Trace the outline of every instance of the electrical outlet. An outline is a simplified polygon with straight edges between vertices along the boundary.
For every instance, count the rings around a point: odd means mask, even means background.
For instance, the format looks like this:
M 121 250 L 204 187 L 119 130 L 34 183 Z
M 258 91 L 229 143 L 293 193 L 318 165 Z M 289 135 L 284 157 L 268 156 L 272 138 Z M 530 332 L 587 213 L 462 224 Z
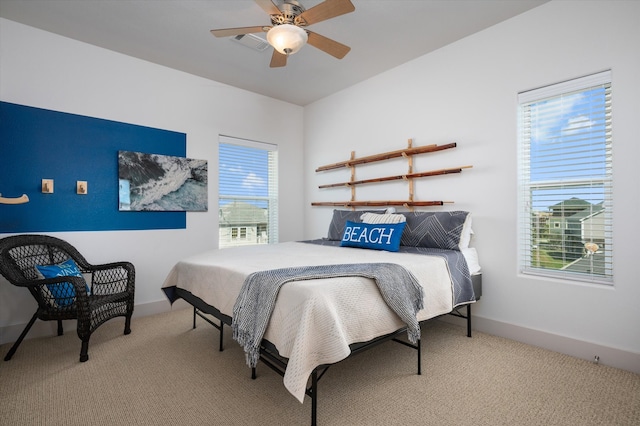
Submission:
M 85 195 L 89 192 L 88 191 L 87 181 L 77 181 L 76 190 L 77 190 L 77 194 Z
M 54 180 L 52 179 L 42 179 L 41 187 L 42 193 L 54 193 Z

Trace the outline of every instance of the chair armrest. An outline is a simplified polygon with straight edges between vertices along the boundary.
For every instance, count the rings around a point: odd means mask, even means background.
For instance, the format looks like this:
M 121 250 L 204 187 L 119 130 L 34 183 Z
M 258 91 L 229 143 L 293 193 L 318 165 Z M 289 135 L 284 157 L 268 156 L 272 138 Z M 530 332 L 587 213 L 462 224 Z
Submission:
M 83 277 L 75 276 L 57 276 L 59 277 L 48 278 L 44 278 L 33 280 L 23 280 L 9 283 L 19 287 L 32 288 L 43 287 L 48 285 L 52 285 L 66 283 L 71 283 L 74 287 L 76 293 L 87 298 L 87 283 Z
M 114 262 L 103 264 L 90 264 L 87 269 L 92 272 L 95 271 L 106 271 L 121 268 L 127 271 L 128 274 L 135 275 L 135 268 L 133 264 L 129 262 L 125 261 L 120 261 L 118 262 Z
M 88 287 L 84 278 L 79 276 L 57 276 L 59 277 L 37 279 L 28 281 L 24 280 L 13 284 L 20 287 L 28 288 L 38 303 L 41 309 L 48 311 L 52 309 L 57 311 L 62 310 L 71 312 L 76 310 L 84 312 L 88 312 L 89 302 Z M 71 285 L 72 289 L 68 287 Z
M 129 292 L 133 293 L 135 288 L 135 268 L 133 264 L 125 261 L 113 262 L 105 264 L 91 265 L 86 269 L 91 273 L 91 294 L 105 295 L 125 292 Z

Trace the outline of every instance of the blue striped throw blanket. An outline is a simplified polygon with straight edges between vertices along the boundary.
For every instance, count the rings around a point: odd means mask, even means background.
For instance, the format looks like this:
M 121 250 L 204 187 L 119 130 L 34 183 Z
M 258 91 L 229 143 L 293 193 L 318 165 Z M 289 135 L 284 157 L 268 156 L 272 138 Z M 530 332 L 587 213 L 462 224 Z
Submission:
M 283 284 L 292 281 L 353 276 L 367 277 L 375 281 L 385 302 L 407 325 L 408 337 L 411 342 L 416 343 L 420 337 L 420 328 L 416 315 L 423 307 L 423 290 L 413 275 L 401 265 L 389 263 L 361 263 L 359 264 L 343 264 L 285 268 L 256 272 L 248 276 L 234 305 L 232 325 L 233 337 L 244 349 L 249 367 L 256 367 L 259 358 L 260 345 L 268 324 L 279 290 Z

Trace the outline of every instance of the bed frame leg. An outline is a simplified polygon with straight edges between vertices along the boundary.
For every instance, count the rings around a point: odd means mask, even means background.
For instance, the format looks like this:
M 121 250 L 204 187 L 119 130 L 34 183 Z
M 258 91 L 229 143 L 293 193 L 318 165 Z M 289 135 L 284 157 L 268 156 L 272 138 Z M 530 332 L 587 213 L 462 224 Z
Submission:
M 197 315 L 217 329 L 219 330 L 219 350 L 221 353 L 224 349 L 223 343 L 224 337 L 224 321 L 218 317 L 219 325 L 199 312 L 197 308 L 194 305 L 193 316 L 193 329 L 197 328 L 196 327 L 196 317 Z
M 221 320 L 220 322 L 219 335 L 219 351 L 222 352 L 223 350 L 223 330 L 224 324 Z
M 311 426 L 317 426 L 317 396 L 318 380 L 317 371 L 314 369 L 312 373 L 311 394 L 311 400 L 312 404 L 311 411 Z
M 255 380 L 257 376 L 256 373 L 256 367 L 252 367 L 251 370 L 251 379 L 254 380 Z
M 471 303 L 470 303 L 468 304 L 467 305 L 467 337 L 472 337 L 472 327 L 471 320 L 472 322 L 471 315 Z
M 418 375 L 421 375 L 421 339 L 418 339 L 417 344 L 418 362 Z

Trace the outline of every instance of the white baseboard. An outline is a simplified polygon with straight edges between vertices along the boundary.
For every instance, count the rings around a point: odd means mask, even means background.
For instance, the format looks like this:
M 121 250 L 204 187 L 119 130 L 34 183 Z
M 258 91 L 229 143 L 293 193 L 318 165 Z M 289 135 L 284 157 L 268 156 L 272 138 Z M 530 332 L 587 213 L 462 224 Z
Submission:
M 527 328 L 511 324 L 472 315 L 472 329 L 481 332 L 517 341 L 593 362 L 597 355 L 601 364 L 618 368 L 640 374 L 640 354 L 596 344 L 537 330 Z M 466 327 L 466 320 L 445 314 L 440 320 L 452 323 Z
M 178 300 L 171 306 L 167 300 L 161 300 L 159 301 L 136 305 L 134 309 L 133 318 L 142 317 L 167 312 L 171 310 L 186 308 L 190 306 L 182 300 Z M 57 321 L 43 321 L 37 320 L 25 338 L 25 340 L 38 337 L 54 336 L 57 335 Z M 11 343 L 16 341 L 21 333 L 24 329 L 27 323 L 23 323 L 0 327 L 0 344 Z M 75 320 L 62 321 L 65 332 L 75 332 Z M 134 321 L 131 328 L 136 327 Z

